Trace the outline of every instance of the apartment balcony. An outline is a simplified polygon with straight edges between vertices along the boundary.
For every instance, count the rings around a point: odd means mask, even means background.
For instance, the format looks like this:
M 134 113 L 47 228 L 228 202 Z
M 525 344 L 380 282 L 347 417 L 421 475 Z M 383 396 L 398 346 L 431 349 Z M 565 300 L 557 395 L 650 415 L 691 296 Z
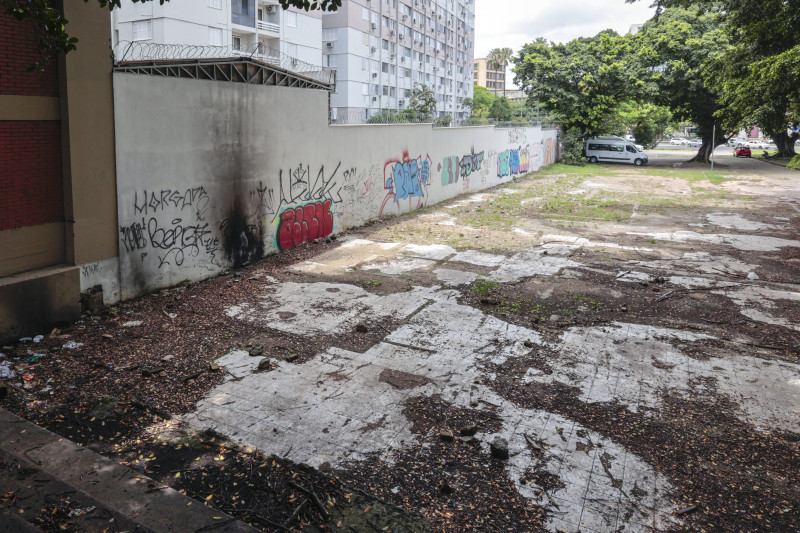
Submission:
M 257 20 L 257 27 L 259 35 L 264 35 L 268 37 L 280 37 L 280 25 L 276 23 L 271 22 L 264 20 Z

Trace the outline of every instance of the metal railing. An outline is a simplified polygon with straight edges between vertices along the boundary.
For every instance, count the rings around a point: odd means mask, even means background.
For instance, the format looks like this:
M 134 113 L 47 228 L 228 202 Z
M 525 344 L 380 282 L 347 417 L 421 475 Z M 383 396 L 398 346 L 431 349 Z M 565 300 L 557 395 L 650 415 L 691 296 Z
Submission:
M 227 46 L 175 44 L 164 44 L 141 41 L 120 41 L 113 50 L 116 63 L 135 62 L 181 60 L 203 60 L 245 58 L 256 60 L 301 75 L 319 82 L 331 85 L 335 83 L 335 71 L 294 58 L 261 43 L 256 43 L 235 48 Z
M 271 23 L 266 21 L 258 20 L 257 25 L 258 29 L 261 30 L 270 32 L 275 33 L 280 33 L 280 24 Z

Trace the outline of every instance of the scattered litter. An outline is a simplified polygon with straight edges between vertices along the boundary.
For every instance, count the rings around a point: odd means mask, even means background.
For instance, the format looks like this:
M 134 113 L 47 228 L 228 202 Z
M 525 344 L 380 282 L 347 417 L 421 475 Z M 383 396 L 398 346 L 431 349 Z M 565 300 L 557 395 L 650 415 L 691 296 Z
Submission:
M 142 321 L 134 320 L 136 321 L 129 321 L 122 324 L 122 327 L 136 327 L 142 325 Z
M 38 343 L 42 341 L 44 337 L 43 335 L 38 335 L 34 337 L 32 339 L 34 343 Z
M 394 494 L 398 494 L 400 490 L 400 487 L 398 486 L 396 486 L 390 490 Z
M 91 512 L 95 510 L 95 506 L 88 506 L 90 507 L 74 509 L 70 511 L 69 516 L 69 517 L 73 518 L 74 517 L 78 517 Z
M 84 344 L 73 341 L 69 341 L 63 345 L 61 349 L 77 349 L 83 346 L 84 346 Z
M 747 277 L 748 280 L 758 280 L 759 278 L 759 276 L 753 272 L 749 272 L 746 277 Z
M 33 363 L 44 357 L 44 355 L 42 354 L 33 354 L 26 358 L 27 363 L 28 362 Z
M 24 344 L 33 341 L 33 338 L 31 337 L 23 337 L 19 339 L 19 342 Z
M 0 379 L 12 379 L 16 377 L 16 375 L 12 369 L 10 361 L 0 361 Z
M 28 374 L 24 375 L 23 374 L 22 379 L 25 381 L 30 381 L 34 379 L 35 378 L 31 375 Z

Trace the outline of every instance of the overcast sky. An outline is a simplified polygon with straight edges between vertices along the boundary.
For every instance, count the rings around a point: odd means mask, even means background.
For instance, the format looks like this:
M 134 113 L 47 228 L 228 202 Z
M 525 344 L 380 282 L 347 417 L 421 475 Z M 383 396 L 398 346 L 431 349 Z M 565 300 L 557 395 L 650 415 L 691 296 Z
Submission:
M 627 4 L 622 0 L 476 0 L 476 15 L 475 20 L 476 32 L 475 57 L 485 57 L 494 47 L 510 47 L 516 54 L 522 45 L 541 37 L 558 42 L 565 42 L 580 36 L 592 36 L 605 29 L 611 28 L 621 34 L 627 33 L 631 24 L 643 23 L 653 15 L 654 10 L 649 7 L 651 0 L 640 0 L 633 4 Z M 512 88 L 513 74 L 509 69 L 507 87 Z

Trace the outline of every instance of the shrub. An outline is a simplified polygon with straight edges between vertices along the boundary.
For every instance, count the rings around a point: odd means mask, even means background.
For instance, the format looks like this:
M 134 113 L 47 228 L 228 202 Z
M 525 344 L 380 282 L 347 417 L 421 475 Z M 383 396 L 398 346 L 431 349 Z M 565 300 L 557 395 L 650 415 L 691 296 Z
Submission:
M 583 166 L 587 163 L 583 153 L 583 135 L 577 128 L 568 129 L 562 136 L 561 141 L 563 148 L 561 162 L 568 165 L 577 166 Z

